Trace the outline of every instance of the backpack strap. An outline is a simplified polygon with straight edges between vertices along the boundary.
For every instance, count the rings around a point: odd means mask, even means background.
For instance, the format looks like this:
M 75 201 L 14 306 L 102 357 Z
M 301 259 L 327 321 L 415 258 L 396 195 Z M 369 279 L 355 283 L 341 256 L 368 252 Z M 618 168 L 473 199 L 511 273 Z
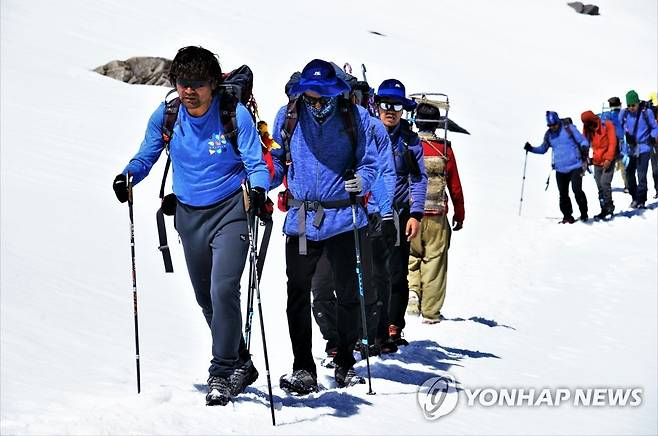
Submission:
M 299 97 L 292 99 L 288 102 L 286 110 L 286 118 L 280 132 L 285 152 L 286 165 L 289 166 L 292 162 L 290 147 L 291 140 L 298 121 L 299 101 Z
M 230 141 L 235 151 L 236 155 L 240 156 L 237 138 L 238 134 L 237 117 L 237 106 L 239 102 L 238 98 L 233 94 L 222 89 L 219 94 L 219 103 L 220 121 L 222 124 L 225 138 Z
M 159 195 L 160 199 L 164 198 L 164 193 L 166 181 L 171 162 L 169 153 L 170 149 L 170 143 L 173 137 L 174 129 L 176 123 L 181 102 L 179 97 L 174 98 L 173 100 L 169 101 L 167 99 L 172 93 L 177 91 L 174 89 L 169 92 L 165 98 L 165 111 L 163 123 L 161 127 L 161 132 L 165 151 L 167 154 L 167 158 Z

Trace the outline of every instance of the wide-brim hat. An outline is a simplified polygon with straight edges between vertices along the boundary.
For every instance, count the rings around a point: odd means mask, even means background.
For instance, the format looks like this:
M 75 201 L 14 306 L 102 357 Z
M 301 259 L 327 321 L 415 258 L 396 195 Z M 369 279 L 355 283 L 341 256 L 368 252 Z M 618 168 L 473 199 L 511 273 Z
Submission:
M 343 80 L 336 76 L 336 72 L 330 63 L 320 59 L 314 59 L 305 66 L 297 83 L 293 84 L 290 90 L 290 94 L 297 95 L 301 94 L 307 91 L 312 91 L 323 97 L 331 97 L 339 95 L 350 90 L 350 86 Z
M 379 87 L 375 97 L 377 101 L 386 100 L 398 102 L 403 104 L 403 108 L 407 110 L 413 110 L 416 106 L 416 102 L 406 97 L 406 93 L 405 86 L 398 79 L 387 79 L 382 82 Z

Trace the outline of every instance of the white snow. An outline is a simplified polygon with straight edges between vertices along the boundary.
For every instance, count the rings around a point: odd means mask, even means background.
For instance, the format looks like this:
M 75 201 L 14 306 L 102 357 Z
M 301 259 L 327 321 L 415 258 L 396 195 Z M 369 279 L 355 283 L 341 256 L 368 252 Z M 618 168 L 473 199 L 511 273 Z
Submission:
M 587 108 L 598 112 L 607 98 L 635 88 L 643 99 L 656 88 L 658 6 L 654 0 L 598 0 L 601 16 L 578 15 L 561 0 L 531 1 L 306 2 L 118 1 L 1 1 L 1 313 L 0 401 L 2 434 L 216 434 L 220 433 L 561 434 L 657 434 L 657 324 L 658 200 L 641 213 L 630 212 L 619 174 L 614 177 L 614 201 L 622 215 L 607 223 L 555 225 L 559 214 L 554 177 L 544 193 L 551 157 L 529 155 L 522 217 L 518 216 L 525 141 L 538 145 L 545 129 L 544 110 L 575 118 Z M 261 286 L 278 425 L 271 427 L 260 331 L 256 320 L 252 349 L 261 376 L 251 389 L 226 407 L 205 407 L 203 389 L 210 353 L 210 335 L 194 298 L 173 226 L 169 228 L 176 274 L 164 275 L 154 219 L 164 158 L 134 191 L 142 392 L 136 395 L 128 209 L 117 203 L 109 184 L 139 147 L 149 115 L 166 93 L 166 88 L 128 85 L 93 73 L 92 69 L 111 60 L 140 55 L 172 57 L 180 46 L 198 44 L 218 52 L 225 70 L 247 62 L 253 69 L 260 113 L 270 124 L 278 107 L 285 103 L 283 88 L 290 74 L 317 57 L 358 67 L 365 62 L 372 86 L 391 76 L 403 80 L 409 92 L 446 92 L 452 101 L 451 117 L 473 135 L 451 134 L 466 198 L 465 230 L 453 234 L 445 322 L 429 327 L 410 317 L 406 335 L 412 344 L 396 354 L 372 360 L 374 396 L 363 385 L 347 390 L 329 390 L 302 399 L 288 396 L 278 388 L 278 377 L 291 369 L 292 357 L 286 322 L 283 236 L 274 231 Z M 644 399 L 640 407 L 468 407 L 463 394 L 455 412 L 434 422 L 425 420 L 416 402 L 416 390 L 426 379 L 446 372 L 455 376 L 463 388 L 508 387 L 540 388 L 641 387 Z M 598 213 L 596 188 L 591 175 L 584 182 L 591 212 Z M 314 349 L 319 358 L 324 344 L 315 328 Z M 331 372 L 321 369 L 320 382 L 331 388 Z M 275 225 L 280 229 L 283 215 L 276 211 Z

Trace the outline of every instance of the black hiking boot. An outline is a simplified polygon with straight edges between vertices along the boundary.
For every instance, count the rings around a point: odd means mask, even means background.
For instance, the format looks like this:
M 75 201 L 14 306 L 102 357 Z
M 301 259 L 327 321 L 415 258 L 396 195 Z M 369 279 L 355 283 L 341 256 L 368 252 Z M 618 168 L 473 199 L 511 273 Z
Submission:
M 317 376 L 306 370 L 296 370 L 291 374 L 287 374 L 280 377 L 280 388 L 290 394 L 302 395 L 306 395 L 310 393 L 318 391 L 317 380 Z
M 369 357 L 373 357 L 378 356 L 381 354 L 381 349 L 380 345 L 376 344 L 370 344 L 368 347 L 369 354 L 368 355 Z M 355 351 L 359 352 L 362 360 L 366 360 L 365 345 L 360 342 L 358 343 L 357 343 L 355 347 Z
M 232 396 L 236 396 L 243 392 L 246 388 L 257 380 L 259 374 L 254 365 L 251 359 L 250 359 L 235 369 L 229 378 L 230 391 Z
M 357 384 L 365 384 L 366 382 L 364 378 L 357 375 L 353 367 L 343 367 L 337 366 L 334 373 L 335 375 L 335 380 L 339 388 L 341 388 L 353 386 Z
M 586 213 L 582 213 L 584 214 L 581 214 L 580 218 L 579 218 L 581 222 L 587 222 L 589 218 L 588 214 Z
M 614 209 L 610 210 L 611 209 L 603 209 L 600 213 L 594 216 L 594 219 L 599 220 L 605 220 L 609 215 L 611 219 L 612 218 L 614 211 Z
M 389 341 L 395 343 L 399 347 L 408 345 L 408 341 L 403 338 L 402 329 L 394 325 L 389 325 Z
M 558 223 L 563 224 L 573 224 L 575 221 L 576 220 L 572 217 L 574 216 L 566 216 Z
M 228 378 L 210 375 L 208 379 L 208 392 L 206 396 L 206 406 L 224 406 L 228 404 L 232 396 Z

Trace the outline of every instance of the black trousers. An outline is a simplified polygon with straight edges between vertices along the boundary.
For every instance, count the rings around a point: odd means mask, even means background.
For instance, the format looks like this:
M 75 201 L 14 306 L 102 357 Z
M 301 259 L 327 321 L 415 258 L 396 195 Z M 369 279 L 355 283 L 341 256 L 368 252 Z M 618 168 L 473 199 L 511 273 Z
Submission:
M 391 280 L 391 293 L 389 313 L 389 323 L 403 329 L 406 324 L 404 317 L 405 316 L 409 295 L 409 287 L 407 278 L 410 247 L 410 242 L 408 242 L 405 233 L 407 223 L 410 217 L 408 209 L 403 209 L 399 211 L 399 231 L 400 245 L 396 247 L 392 247 L 389 261 L 389 265 Z
M 324 249 L 327 255 L 333 274 L 334 289 L 336 297 L 336 342 L 337 352 L 334 362 L 341 367 L 352 367 L 355 362 L 352 351 L 359 335 L 359 284 L 357 278 L 354 233 L 350 230 L 322 241 L 307 241 L 307 255 L 299 255 L 298 237 L 287 237 L 286 244 L 287 302 L 287 317 L 294 358 L 293 370 L 304 369 L 315 374 L 316 368 L 312 353 L 312 335 L 310 291 L 315 270 Z M 362 262 L 366 263 L 363 257 L 368 250 L 362 242 Z M 365 235 L 365 229 L 360 229 L 361 242 Z
M 587 215 L 588 211 L 587 199 L 585 194 L 582 189 L 582 170 L 578 168 L 566 173 L 556 172 L 556 179 L 559 192 L 559 203 L 560 209 L 564 217 L 572 216 L 573 212 L 573 208 L 568 189 L 570 183 L 581 215 Z

